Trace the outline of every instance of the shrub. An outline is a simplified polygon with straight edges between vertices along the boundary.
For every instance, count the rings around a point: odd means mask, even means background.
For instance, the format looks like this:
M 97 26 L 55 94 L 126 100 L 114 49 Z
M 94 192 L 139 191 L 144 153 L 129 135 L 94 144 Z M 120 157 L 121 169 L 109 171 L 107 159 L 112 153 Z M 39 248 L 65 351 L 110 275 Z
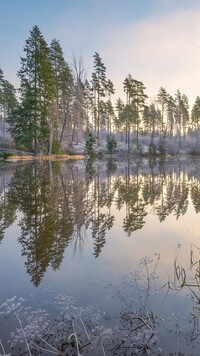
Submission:
M 160 139 L 158 147 L 158 151 L 161 155 L 165 155 L 166 153 L 165 140 L 164 139 Z
M 89 129 L 85 131 L 86 137 L 85 150 L 85 154 L 89 156 L 90 158 L 94 158 L 95 156 L 94 143 L 95 145 L 96 139 L 95 137 Z
M 109 153 L 111 155 L 113 152 L 117 147 L 117 143 L 116 139 L 112 136 L 108 135 L 107 138 L 107 142 L 106 146 Z
M 60 143 L 59 144 L 58 140 L 54 140 L 53 142 L 52 149 L 52 154 L 61 154 L 62 153 Z
M 13 153 L 3 151 L 1 152 L 0 153 L 0 158 L 3 158 L 5 160 L 10 157 L 13 156 Z
M 157 149 L 155 144 L 154 143 L 150 143 L 149 146 L 149 150 L 148 148 L 149 154 L 149 155 L 153 155 L 152 156 L 156 155 L 156 153 Z

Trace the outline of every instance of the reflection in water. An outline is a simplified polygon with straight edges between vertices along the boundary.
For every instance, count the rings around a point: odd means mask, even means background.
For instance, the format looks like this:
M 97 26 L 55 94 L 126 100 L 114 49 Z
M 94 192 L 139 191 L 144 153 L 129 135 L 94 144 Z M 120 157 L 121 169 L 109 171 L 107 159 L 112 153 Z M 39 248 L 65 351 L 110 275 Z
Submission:
M 116 218 L 115 210 L 119 211 L 123 217 L 123 228 L 128 236 L 134 236 L 134 232 L 144 226 L 146 214 L 155 214 L 160 222 L 164 221 L 169 214 L 175 215 L 177 219 L 187 212 L 190 197 L 196 213 L 200 211 L 200 177 L 198 164 L 192 163 L 192 172 L 186 171 L 187 163 L 177 161 L 175 168 L 167 161 L 159 165 L 149 167 L 141 163 L 117 162 L 111 160 L 97 164 L 88 162 L 86 171 L 83 163 L 49 162 L 24 165 L 17 167 L 7 189 L 2 190 L 0 204 L 0 239 L 2 240 L 6 228 L 14 222 L 18 212 L 21 233 L 18 239 L 21 246 L 22 255 L 26 257 L 25 265 L 33 283 L 38 287 L 49 265 L 55 270 L 60 267 L 66 247 L 70 245 L 75 251 L 83 248 L 86 233 L 90 228 L 93 241 L 93 252 L 96 259 L 101 253 L 106 242 L 106 232 L 112 229 Z
M 6 193 L 7 192 L 7 188 L 6 187 L 10 181 L 12 173 L 12 170 L 9 169 L 5 167 L 5 168 L 0 170 L 0 243 L 4 237 L 5 230 L 13 223 L 16 218 L 16 209 L 15 205 L 10 202 Z

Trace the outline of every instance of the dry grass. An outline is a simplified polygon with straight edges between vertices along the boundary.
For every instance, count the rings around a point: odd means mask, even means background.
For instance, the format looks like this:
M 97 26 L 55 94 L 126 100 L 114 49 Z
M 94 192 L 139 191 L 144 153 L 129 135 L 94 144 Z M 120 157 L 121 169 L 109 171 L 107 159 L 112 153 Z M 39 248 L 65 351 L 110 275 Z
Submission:
M 14 155 L 8 158 L 8 160 L 12 161 L 13 160 L 66 160 L 83 159 L 86 157 L 83 155 L 68 155 L 62 154 L 64 155 L 51 154 L 53 155 L 34 155 L 36 156 L 28 155 Z

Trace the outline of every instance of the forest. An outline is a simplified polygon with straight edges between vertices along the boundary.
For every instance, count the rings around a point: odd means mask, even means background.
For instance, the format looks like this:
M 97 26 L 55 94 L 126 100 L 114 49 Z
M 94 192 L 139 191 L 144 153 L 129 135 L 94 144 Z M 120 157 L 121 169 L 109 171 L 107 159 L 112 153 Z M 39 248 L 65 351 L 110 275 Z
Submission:
M 190 111 L 188 97 L 178 89 L 174 95 L 169 94 L 162 85 L 154 98 L 147 98 L 145 84 L 128 73 L 122 84 L 125 100 L 115 97 L 115 90 L 113 82 L 107 76 L 106 67 L 99 53 L 95 52 L 93 56 L 93 70 L 91 78 L 87 79 L 82 58 L 74 56 L 70 65 L 66 60 L 59 40 L 53 39 L 48 46 L 38 26 L 34 26 L 24 46 L 24 56 L 21 60 L 21 66 L 17 74 L 20 81 L 20 87 L 16 89 L 4 76 L 3 72 L 0 68 L 0 119 L 1 131 L 0 146 L 5 147 L 12 147 L 36 154 L 68 153 L 71 148 L 81 148 L 84 153 L 86 144 L 88 148 L 86 153 L 90 154 L 94 147 L 97 153 L 106 149 L 111 153 L 115 152 L 142 153 L 151 155 L 168 153 L 172 154 L 183 153 L 196 154 L 200 152 L 199 141 L 200 99 L 198 95 Z

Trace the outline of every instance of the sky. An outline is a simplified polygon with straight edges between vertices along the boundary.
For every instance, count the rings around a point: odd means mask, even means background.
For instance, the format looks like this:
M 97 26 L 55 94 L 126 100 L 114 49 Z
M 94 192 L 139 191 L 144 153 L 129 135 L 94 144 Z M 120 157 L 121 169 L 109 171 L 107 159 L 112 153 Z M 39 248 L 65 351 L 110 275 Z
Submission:
M 107 69 L 107 77 L 113 81 L 116 91 L 116 97 L 120 97 L 125 100 L 125 95 L 123 91 L 123 81 L 129 73 L 136 79 L 144 83 L 147 95 L 151 98 L 155 98 L 161 86 L 165 88 L 169 94 L 174 95 L 177 89 L 188 96 L 190 105 L 194 104 L 196 96 L 200 94 L 200 0 L 0 0 L 0 67 L 3 71 L 4 77 L 17 87 L 20 85 L 16 74 L 20 67 L 20 58 L 24 56 L 23 48 L 33 26 L 38 25 L 48 45 L 55 38 L 59 40 L 64 52 L 66 61 L 70 63 L 73 55 L 82 56 L 86 73 L 89 80 L 93 67 L 93 53 L 98 52 Z

